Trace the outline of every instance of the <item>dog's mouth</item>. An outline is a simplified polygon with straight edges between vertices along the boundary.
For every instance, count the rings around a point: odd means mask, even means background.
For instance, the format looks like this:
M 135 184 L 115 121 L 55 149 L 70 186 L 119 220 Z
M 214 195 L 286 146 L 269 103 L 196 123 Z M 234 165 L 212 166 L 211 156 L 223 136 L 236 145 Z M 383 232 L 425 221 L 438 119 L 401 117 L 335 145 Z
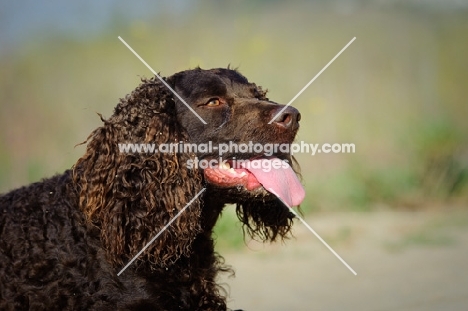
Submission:
M 220 188 L 227 188 L 242 187 L 249 192 L 253 192 L 263 188 L 263 189 L 276 196 L 289 206 L 298 206 L 303 200 L 305 196 L 305 192 L 296 174 L 287 161 L 274 157 L 257 157 L 249 160 L 229 160 L 221 161 L 216 165 L 204 169 L 204 175 L 207 182 Z

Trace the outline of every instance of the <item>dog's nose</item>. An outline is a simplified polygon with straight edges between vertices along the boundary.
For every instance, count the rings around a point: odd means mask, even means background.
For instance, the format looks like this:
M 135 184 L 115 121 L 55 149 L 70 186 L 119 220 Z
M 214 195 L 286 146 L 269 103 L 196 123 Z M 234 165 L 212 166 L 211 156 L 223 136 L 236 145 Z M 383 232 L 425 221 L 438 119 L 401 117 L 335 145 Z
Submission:
M 271 115 L 272 118 L 275 118 L 273 122 L 275 125 L 286 128 L 287 129 L 291 129 L 296 130 L 299 126 L 299 122 L 301 118 L 301 115 L 297 109 L 293 107 L 289 106 L 287 106 L 282 112 L 281 110 L 285 107 L 283 106 L 282 106 L 277 109 L 274 110 Z M 277 114 L 280 112 L 279 116 Z

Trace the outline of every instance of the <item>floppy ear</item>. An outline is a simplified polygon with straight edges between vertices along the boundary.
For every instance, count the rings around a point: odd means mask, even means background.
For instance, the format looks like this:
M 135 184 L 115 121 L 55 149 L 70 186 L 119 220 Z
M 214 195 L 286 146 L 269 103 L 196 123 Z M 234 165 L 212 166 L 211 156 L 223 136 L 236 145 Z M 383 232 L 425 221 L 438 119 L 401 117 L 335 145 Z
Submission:
M 102 244 L 107 253 L 108 260 L 117 267 L 121 267 L 135 255 L 183 209 L 202 188 L 202 178 L 198 172 L 187 167 L 186 162 L 196 155 L 184 153 L 138 152 L 130 150 L 124 151 L 121 144 L 153 144 L 156 148 L 162 144 L 175 144 L 188 141 L 188 135 L 177 122 L 173 96 L 158 79 L 142 79 L 142 84 L 120 101 L 111 117 L 107 121 L 102 118 L 103 126 L 93 131 L 87 140 L 87 149 L 85 155 L 78 160 L 73 169 L 73 178 L 79 194 L 79 205 L 89 221 L 100 229 Z M 200 231 L 201 204 L 198 198 L 165 230 L 137 260 L 134 264 L 138 265 L 147 262 L 165 267 L 176 261 L 180 256 L 189 254 L 192 241 Z

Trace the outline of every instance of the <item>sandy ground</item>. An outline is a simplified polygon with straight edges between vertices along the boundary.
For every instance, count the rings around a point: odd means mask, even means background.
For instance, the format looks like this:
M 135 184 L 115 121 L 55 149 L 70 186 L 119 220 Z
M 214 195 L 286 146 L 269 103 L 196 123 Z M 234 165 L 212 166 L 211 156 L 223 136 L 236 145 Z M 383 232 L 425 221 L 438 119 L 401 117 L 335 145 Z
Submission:
M 222 278 L 220 282 L 225 282 L 230 287 L 229 307 L 233 309 L 256 310 L 423 310 L 468 310 L 468 212 L 440 210 L 432 212 L 379 212 L 354 214 L 346 213 L 314 215 L 305 219 L 357 273 L 356 277 L 298 221 L 295 225 L 295 239 L 287 241 L 286 245 L 260 245 L 252 242 L 242 250 L 223 254 L 227 263 L 233 266 L 236 272 L 236 278 Z

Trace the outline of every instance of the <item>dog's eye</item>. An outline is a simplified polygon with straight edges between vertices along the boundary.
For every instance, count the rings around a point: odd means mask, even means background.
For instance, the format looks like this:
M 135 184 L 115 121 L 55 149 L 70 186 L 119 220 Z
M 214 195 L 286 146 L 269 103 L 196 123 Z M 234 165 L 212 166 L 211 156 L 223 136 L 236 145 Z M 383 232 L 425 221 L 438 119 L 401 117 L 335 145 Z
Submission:
M 213 107 L 221 105 L 221 103 L 219 99 L 217 98 L 213 98 L 209 100 L 206 104 L 206 106 L 211 107 Z

